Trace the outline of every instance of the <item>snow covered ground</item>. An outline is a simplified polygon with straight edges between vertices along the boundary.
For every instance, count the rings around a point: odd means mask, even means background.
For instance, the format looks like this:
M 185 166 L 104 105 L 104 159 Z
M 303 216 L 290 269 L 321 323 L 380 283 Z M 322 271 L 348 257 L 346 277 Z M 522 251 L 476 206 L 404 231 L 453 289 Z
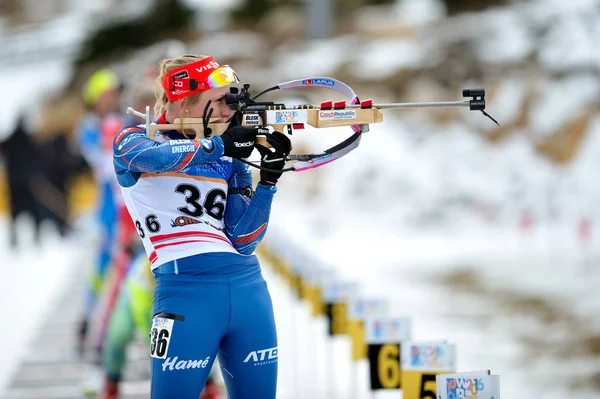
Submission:
M 23 240 L 18 249 L 11 249 L 8 244 L 8 224 L 5 217 L 0 217 L 0 304 L 5 322 L 0 343 L 0 396 L 16 369 L 29 344 L 40 332 L 41 325 L 52 317 L 50 311 L 56 311 L 56 301 L 60 299 L 61 293 L 67 286 L 70 276 L 79 268 L 86 266 L 86 249 L 90 244 L 76 239 L 64 241 L 51 226 L 43 225 L 40 246 L 33 244 L 33 230 L 32 221 L 22 217 L 18 221 L 20 236 Z
M 413 339 L 423 342 L 446 340 L 457 345 L 458 368 L 462 371 L 488 369 L 500 375 L 503 396 L 519 399 L 535 397 L 554 398 L 597 398 L 598 394 L 590 389 L 590 383 L 599 370 L 596 349 L 587 348 L 587 342 L 597 340 L 599 329 L 597 314 L 600 300 L 595 289 L 600 279 L 597 267 L 597 255 L 590 259 L 577 252 L 566 254 L 549 250 L 541 237 L 516 237 L 511 243 L 506 233 L 477 231 L 453 235 L 414 234 L 407 236 L 396 235 L 392 238 L 373 231 L 363 235 L 356 232 L 315 238 L 315 232 L 294 228 L 293 235 L 301 251 L 310 251 L 315 261 L 338 272 L 340 279 L 359 282 L 364 298 L 383 298 L 391 301 L 392 315 L 413 317 Z M 302 320 L 312 320 L 308 323 L 296 322 L 300 326 L 296 337 L 305 337 L 305 343 L 298 352 L 302 358 L 296 361 L 300 364 L 321 364 L 310 357 L 318 357 L 335 370 L 335 393 L 341 398 L 357 385 L 353 382 L 359 376 L 360 397 L 368 397 L 366 363 L 353 363 L 350 359 L 350 348 L 348 339 L 336 339 L 334 360 L 322 357 L 328 351 L 322 349 L 333 342 L 324 343 L 325 326 L 323 321 L 311 319 L 306 310 Z M 296 386 L 324 386 L 319 377 L 324 369 L 307 367 Z M 293 220 L 279 216 L 277 225 L 304 225 L 306 220 Z M 278 210 L 289 214 L 292 208 L 281 206 Z M 377 397 L 393 397 L 385 393 L 380 393 Z M 290 372 L 282 363 L 282 373 Z M 282 362 L 286 359 L 282 346 Z M 581 387 L 572 392 L 571 387 Z
M 268 236 L 275 243 L 287 243 L 319 265 L 337 271 L 340 279 L 359 281 L 364 296 L 390 299 L 394 316 L 411 316 L 414 322 L 414 337 L 420 341 L 445 340 L 457 344 L 459 370 L 490 369 L 501 376 L 502 394 L 511 399 L 532 398 L 544 391 L 544 398 L 596 398 L 599 391 L 592 391 L 600 369 L 597 342 L 600 332 L 600 296 L 596 288 L 600 280 L 600 246 L 598 225 L 592 224 L 588 231 L 579 227 L 580 215 L 597 214 L 597 208 L 583 198 L 596 186 L 592 175 L 576 175 L 587 182 L 579 192 L 562 192 L 561 217 L 548 217 L 545 188 L 562 175 L 554 173 L 555 168 L 527 150 L 529 144 L 524 141 L 491 148 L 464 128 L 438 135 L 423 128 L 412 134 L 432 134 L 421 146 L 412 146 L 411 126 L 391 121 L 372 128 L 355 152 L 324 168 L 282 177 Z M 516 171 L 527 180 L 517 201 L 511 198 Z M 336 358 L 336 373 L 352 377 L 349 358 Z M 530 208 L 535 215 L 532 226 L 522 225 L 521 211 Z M 479 211 L 477 201 L 492 204 L 491 213 Z M 586 152 L 599 153 L 591 138 Z M 446 202 L 451 197 L 466 198 L 466 201 Z M 308 375 L 300 386 L 308 385 L 312 379 Z M 570 171 L 583 170 L 576 162 Z

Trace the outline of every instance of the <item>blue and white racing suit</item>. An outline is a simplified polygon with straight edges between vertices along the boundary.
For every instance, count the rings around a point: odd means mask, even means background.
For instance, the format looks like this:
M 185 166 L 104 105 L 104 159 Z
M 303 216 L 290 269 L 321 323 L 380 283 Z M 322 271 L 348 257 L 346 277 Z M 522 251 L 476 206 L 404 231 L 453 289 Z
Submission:
M 200 140 L 187 140 L 174 131 L 158 132 L 153 140 L 147 137 L 143 126 L 124 128 L 114 139 L 114 160 L 116 173 L 128 209 L 142 239 L 156 280 L 151 335 L 151 398 L 198 399 L 217 354 L 230 399 L 275 398 L 277 374 L 277 339 L 271 299 L 254 250 L 266 232 L 275 187 L 258 184 L 252 195 L 252 176 L 248 167 L 239 161 L 223 156 L 223 142 L 219 136 Z
M 114 125 L 119 118 L 112 114 L 102 118 L 93 113 L 88 113 L 84 118 L 78 128 L 77 137 L 81 153 L 92 169 L 96 186 L 97 197 L 96 220 L 98 224 L 100 235 L 100 244 L 92 270 L 86 282 L 85 293 L 84 320 L 88 320 L 93 312 L 101 292 L 113 258 L 113 251 L 117 235 L 118 206 L 119 202 L 117 185 L 113 170 L 111 151 L 111 139 L 106 137 L 108 135 L 113 136 L 115 130 L 110 131 L 110 125 Z

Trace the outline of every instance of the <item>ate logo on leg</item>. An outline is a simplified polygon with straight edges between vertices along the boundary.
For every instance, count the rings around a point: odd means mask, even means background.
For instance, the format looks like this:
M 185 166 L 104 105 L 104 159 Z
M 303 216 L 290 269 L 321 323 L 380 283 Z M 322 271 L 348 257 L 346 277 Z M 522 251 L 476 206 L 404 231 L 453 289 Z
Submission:
M 250 352 L 245 358 L 244 363 L 252 362 L 254 366 L 260 366 L 268 364 L 276 363 L 278 360 L 278 347 L 275 347 L 267 349 L 259 350 Z

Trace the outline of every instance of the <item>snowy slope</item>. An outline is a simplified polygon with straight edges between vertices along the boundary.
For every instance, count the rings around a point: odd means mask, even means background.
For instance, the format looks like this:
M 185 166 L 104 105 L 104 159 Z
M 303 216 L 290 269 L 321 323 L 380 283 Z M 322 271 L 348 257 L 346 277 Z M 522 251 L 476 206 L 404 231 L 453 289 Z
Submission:
M 39 333 L 40 326 L 50 318 L 49 311 L 56 311 L 56 301 L 60 299 L 61 293 L 69 284 L 70 276 L 79 268 L 87 266 L 86 250 L 90 244 L 75 240 L 62 241 L 54 229 L 43 226 L 41 246 L 33 245 L 33 231 L 29 220 L 21 217 L 18 224 L 22 245 L 17 249 L 11 249 L 8 245 L 8 222 L 3 216 L 0 221 L 0 305 L 3 310 L 3 316 L 6 324 L 3 330 L 3 338 L 0 342 L 0 352 L 2 356 L 0 363 L 0 397 L 27 348 L 28 343 Z
M 57 60 L 55 61 L 41 62 L 24 66 L 17 66 L 3 71 L 4 77 L 0 78 L 0 87 L 11 95 L 2 96 L 0 100 L 0 106 L 4 110 L 3 114 L 5 122 L 0 129 L 0 141 L 10 135 L 16 124 L 17 118 L 22 115 L 26 115 L 29 122 L 33 128 L 39 113 L 39 106 L 43 100 L 61 89 L 67 82 L 71 73 L 71 66 L 68 60 Z

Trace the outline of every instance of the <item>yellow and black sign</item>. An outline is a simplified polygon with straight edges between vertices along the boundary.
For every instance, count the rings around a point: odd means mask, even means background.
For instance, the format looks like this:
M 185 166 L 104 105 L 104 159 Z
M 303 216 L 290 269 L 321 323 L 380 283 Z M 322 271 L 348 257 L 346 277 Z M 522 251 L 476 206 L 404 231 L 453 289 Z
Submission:
M 332 303 L 325 303 L 325 310 L 328 321 L 329 329 L 329 335 L 339 335 L 348 333 L 348 311 L 346 302 L 336 302 Z
M 370 366 L 370 384 L 372 390 L 389 389 L 401 389 L 400 344 L 396 343 L 394 344 L 368 344 L 368 355 Z
M 304 283 L 301 287 L 302 290 L 301 297 L 311 304 L 311 313 L 314 317 L 322 315 L 324 312 L 324 305 L 322 301 L 322 297 L 320 288 L 316 284 Z
M 448 371 L 425 371 L 405 370 L 401 371 L 401 375 L 403 395 L 403 399 L 437 399 L 436 384 L 436 374 L 448 373 Z
M 368 349 L 366 341 L 366 336 L 365 331 L 364 324 L 363 320 L 351 319 L 348 322 L 348 334 L 351 336 L 352 358 L 355 362 L 363 359 L 367 359 L 368 355 Z
M 289 286 L 299 299 L 306 299 L 303 297 L 304 289 L 303 291 L 304 282 L 302 278 L 299 274 L 292 272 L 291 271 L 288 275 Z
M 403 399 L 437 399 L 436 384 L 436 374 L 447 374 L 450 371 L 416 370 L 403 370 L 401 366 L 401 343 L 378 343 L 368 345 L 368 355 L 370 366 L 370 384 L 372 390 L 391 389 L 402 389 L 403 394 Z

